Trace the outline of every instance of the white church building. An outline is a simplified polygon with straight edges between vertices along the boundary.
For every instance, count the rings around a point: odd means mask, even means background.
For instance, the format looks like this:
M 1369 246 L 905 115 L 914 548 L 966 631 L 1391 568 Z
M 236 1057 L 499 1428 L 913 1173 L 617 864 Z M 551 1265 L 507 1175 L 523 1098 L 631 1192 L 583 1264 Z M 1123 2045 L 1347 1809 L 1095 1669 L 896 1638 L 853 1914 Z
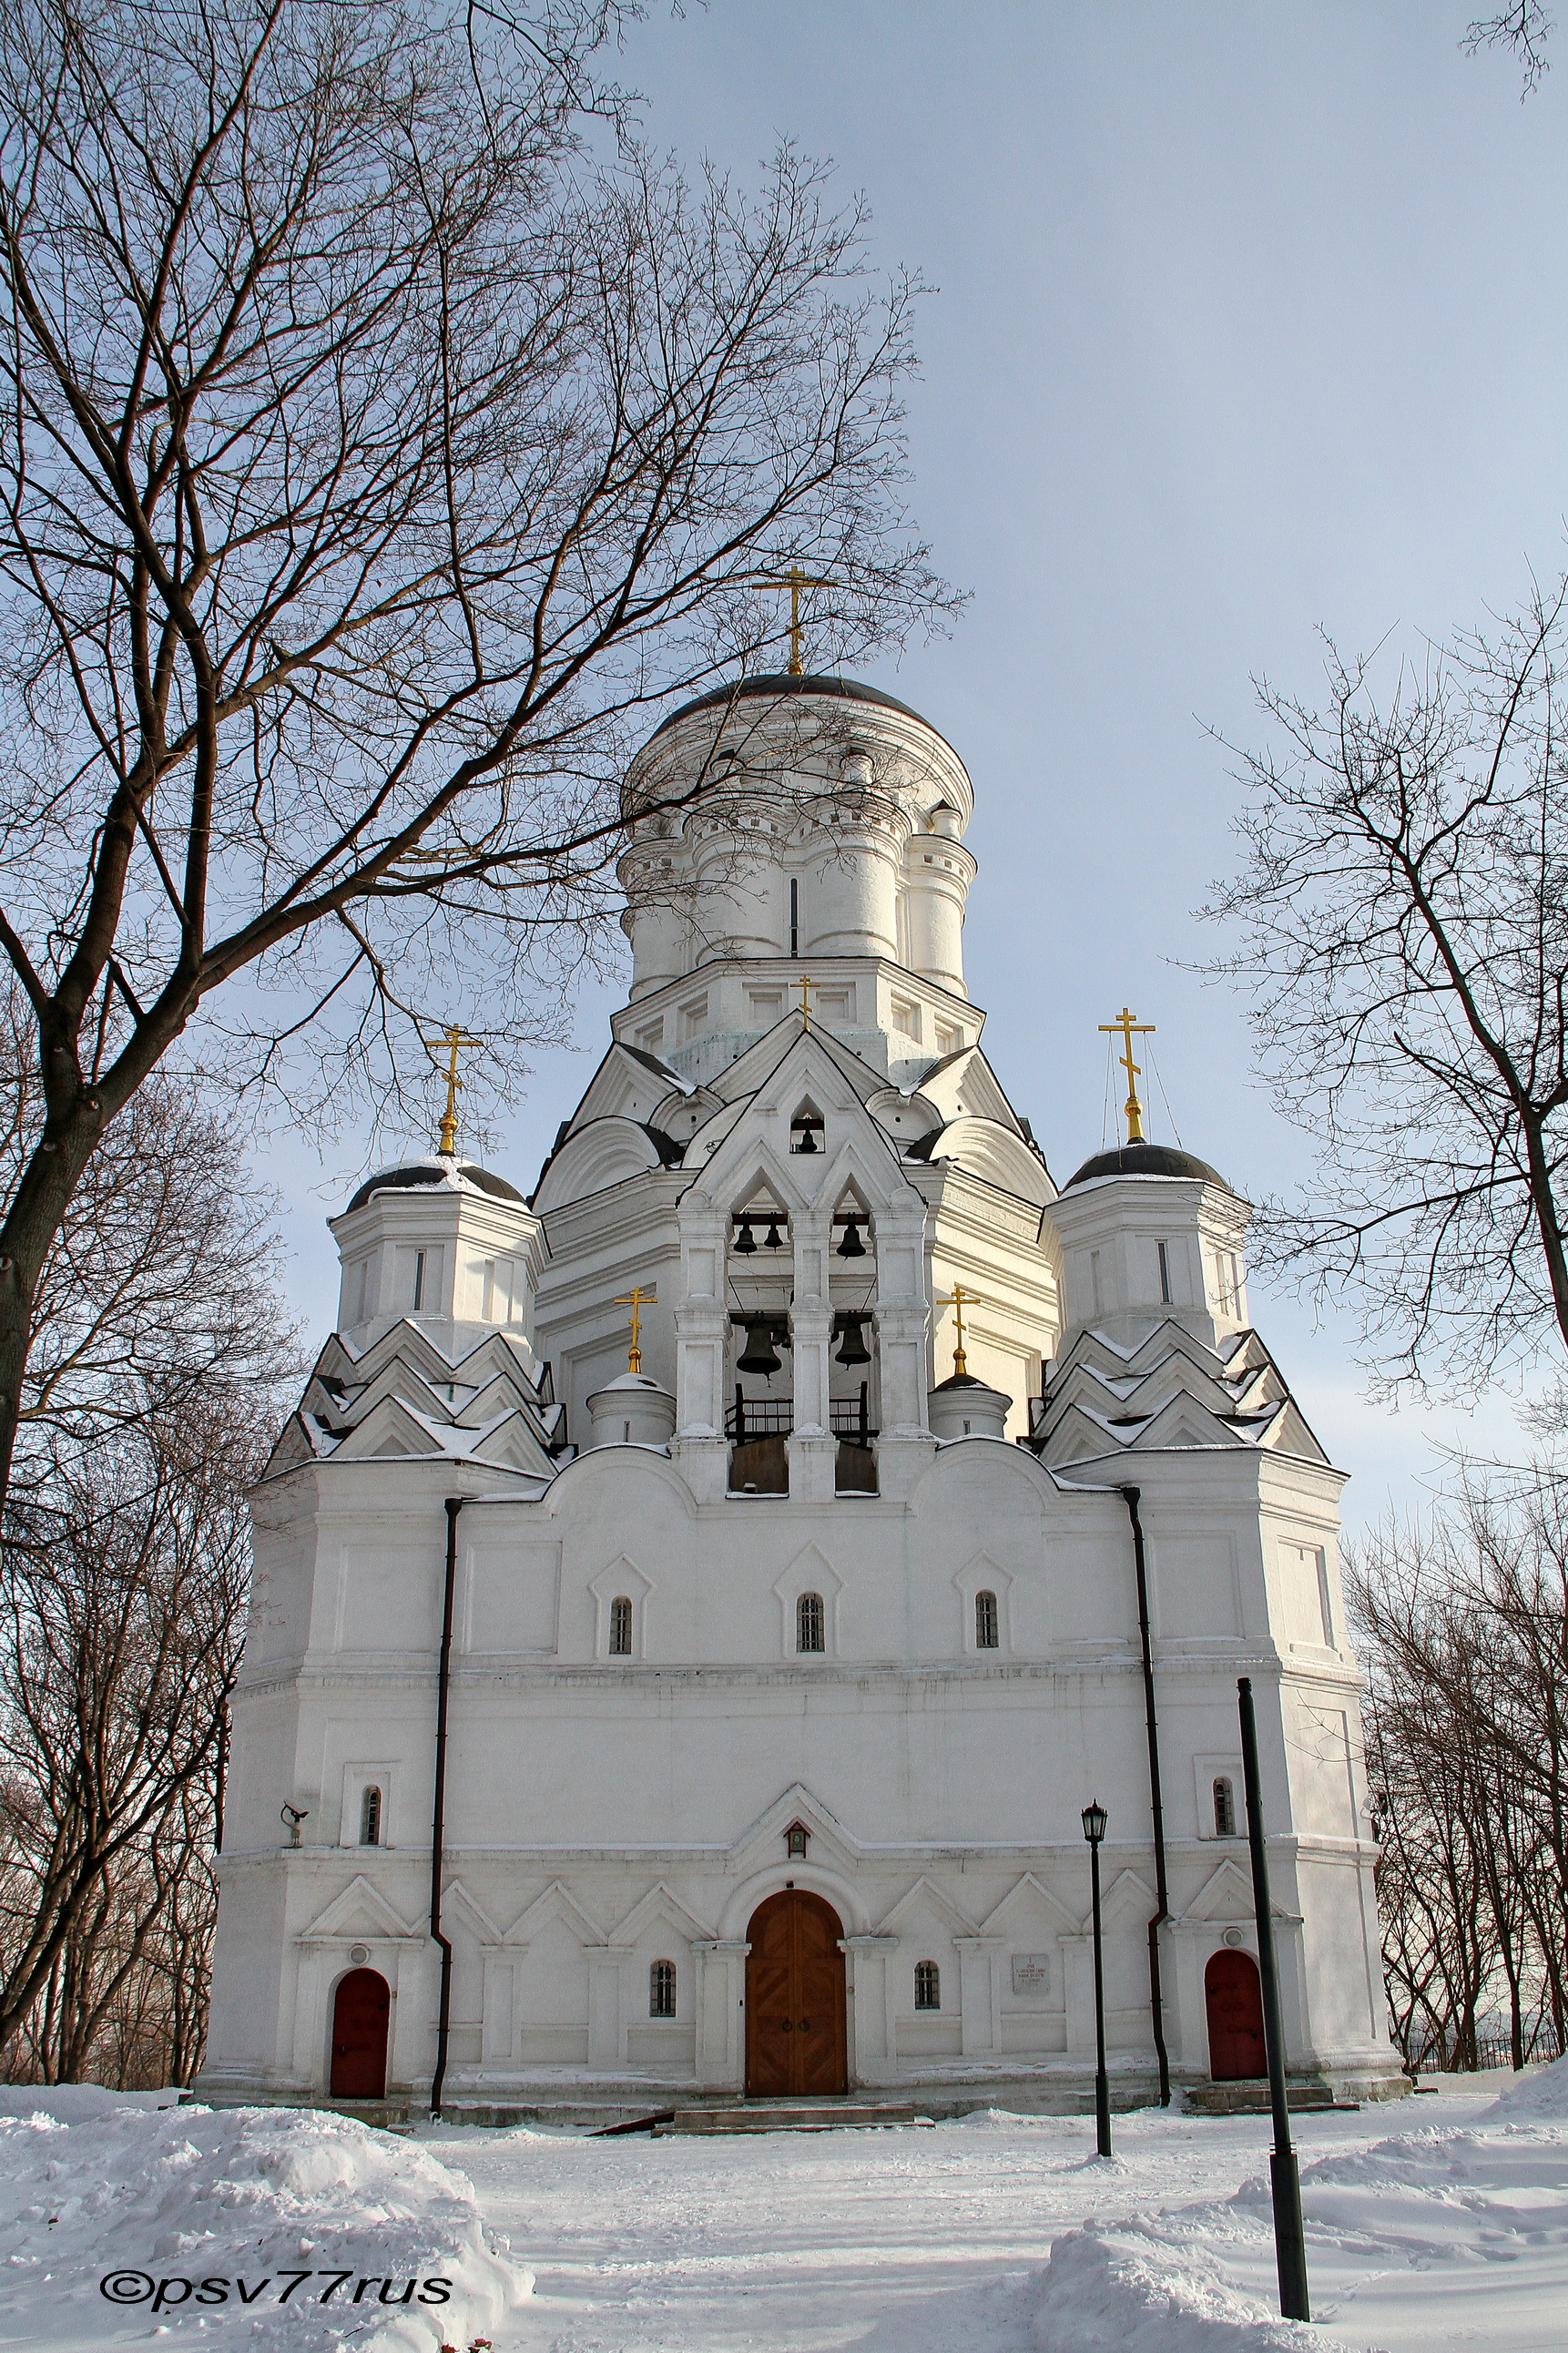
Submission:
M 1366 2097 L 1404 2088 L 1387 2038 L 1354 1661 L 1339 1596 L 1336 1473 L 1247 1314 L 1245 1203 L 1199 1158 L 1138 1139 L 1089 1158 L 1060 1187 L 987 1056 L 963 970 L 972 784 L 953 749 L 902 702 L 848 680 L 789 675 L 707 695 L 666 721 L 631 768 L 624 881 L 634 978 L 605 1056 L 530 1194 L 447 1150 L 372 1176 L 331 1223 L 342 1262 L 338 1319 L 254 1497 L 257 1588 L 232 1735 L 205 2095 L 226 2100 L 371 2102 L 468 2116 L 629 2116 L 702 2099 L 876 2092 L 932 2111 L 1079 2108 L 1094 2081 L 1095 2025 L 1085 1804 L 1102 1803 L 1106 2028 L 1119 2105 L 1264 2071 L 1237 1707 L 1237 1675 L 1254 1683 L 1289 2063 L 1300 2085 Z

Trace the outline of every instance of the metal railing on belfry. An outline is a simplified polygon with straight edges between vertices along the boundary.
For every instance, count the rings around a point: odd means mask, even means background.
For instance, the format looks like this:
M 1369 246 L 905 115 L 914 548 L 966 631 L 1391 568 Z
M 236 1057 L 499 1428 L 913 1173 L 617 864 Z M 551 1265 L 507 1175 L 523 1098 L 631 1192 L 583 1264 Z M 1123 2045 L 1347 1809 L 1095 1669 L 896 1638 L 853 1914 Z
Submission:
M 792 1395 L 747 1398 L 737 1385 L 733 1405 L 725 1417 L 725 1435 L 737 1445 L 765 1437 L 787 1436 L 794 1430 L 794 1402 Z M 829 1430 L 835 1438 L 851 1444 L 869 1445 L 880 1433 L 868 1420 L 868 1385 L 862 1384 L 858 1397 L 831 1399 Z

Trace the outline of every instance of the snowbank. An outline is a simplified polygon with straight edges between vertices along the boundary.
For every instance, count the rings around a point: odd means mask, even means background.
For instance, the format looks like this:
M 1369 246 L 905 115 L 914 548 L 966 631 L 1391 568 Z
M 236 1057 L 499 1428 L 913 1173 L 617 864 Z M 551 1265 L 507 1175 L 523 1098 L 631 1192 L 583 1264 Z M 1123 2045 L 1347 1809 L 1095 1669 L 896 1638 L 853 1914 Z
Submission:
M 1201 2246 L 1186 2249 L 1179 2257 L 1139 2235 L 1135 2227 L 1106 2233 L 1092 2225 L 1058 2240 L 1042 2278 L 1034 2329 L 1039 2353 L 1300 2353 L 1310 2345 L 1318 2353 L 1342 2353 L 1337 2342 L 1318 2327 L 1281 2320 L 1257 2299 L 1239 2292 Z
M 368 2353 L 426 2353 L 489 2337 L 532 2286 L 531 2274 L 509 2260 L 504 2242 L 489 2243 L 469 2182 L 427 2149 L 338 2116 L 286 2110 L 153 2109 L 116 2101 L 111 2111 L 65 2124 L 41 2108 L 27 2117 L 0 2117 L 0 2237 L 8 2251 L 0 2279 L 0 2321 L 35 2344 L 64 2337 L 84 2342 L 199 2323 L 208 2338 L 243 2331 L 247 2347 L 301 2353 L 346 2341 Z
M 1486 2114 L 1488 2118 L 1568 2122 L 1568 2057 L 1548 2065 L 1528 2069 L 1515 2078 Z
M 1568 2073 L 1562 2063 L 1521 2084 L 1472 2123 L 1413 2131 L 1303 2164 L 1300 2179 L 1314 2325 L 1309 2329 L 1278 2319 L 1270 2189 L 1266 2175 L 1251 2175 L 1229 2199 L 1182 2206 L 1070 2233 L 1055 2242 L 1034 2309 L 1040 2353 L 1109 2353 L 1116 2346 L 1163 2353 L 1268 2353 L 1289 2347 L 1410 2343 L 1413 2316 L 1419 2342 L 1531 2343 L 1548 2286 L 1554 2316 L 1548 2342 L 1560 2343 L 1559 2299 L 1568 2227 Z M 1442 2275 L 1441 2321 L 1430 2302 L 1429 2273 Z

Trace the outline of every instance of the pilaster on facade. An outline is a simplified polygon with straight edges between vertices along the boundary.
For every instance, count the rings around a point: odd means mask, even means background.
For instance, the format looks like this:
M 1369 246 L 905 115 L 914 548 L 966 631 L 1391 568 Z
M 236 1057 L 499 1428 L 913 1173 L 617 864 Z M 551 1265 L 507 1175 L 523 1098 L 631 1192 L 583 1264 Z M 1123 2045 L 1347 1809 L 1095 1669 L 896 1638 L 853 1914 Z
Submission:
M 846 1957 L 852 2083 L 868 2087 L 889 2087 L 899 2082 L 896 2043 L 896 1994 L 889 1966 L 902 1941 L 896 1936 L 868 1933 L 846 1936 L 837 1941 Z

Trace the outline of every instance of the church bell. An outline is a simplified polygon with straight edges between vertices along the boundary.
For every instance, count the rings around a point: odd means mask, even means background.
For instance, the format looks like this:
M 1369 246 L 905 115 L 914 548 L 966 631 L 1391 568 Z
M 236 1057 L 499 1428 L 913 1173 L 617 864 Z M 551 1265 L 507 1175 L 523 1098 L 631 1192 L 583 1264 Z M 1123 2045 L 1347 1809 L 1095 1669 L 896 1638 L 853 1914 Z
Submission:
M 738 1360 L 737 1368 L 740 1372 L 759 1375 L 771 1380 L 772 1375 L 780 1368 L 781 1359 L 773 1345 L 768 1321 L 761 1319 L 746 1323 L 746 1349 Z
M 860 1258 L 867 1254 L 859 1231 L 859 1220 L 856 1215 L 850 1214 L 847 1219 L 844 1234 L 837 1248 L 836 1254 L 844 1259 Z
M 750 1219 L 743 1216 L 740 1222 L 733 1246 L 738 1254 L 747 1255 L 754 1253 L 758 1247 Z
M 840 1365 L 850 1366 L 869 1363 L 870 1355 L 864 1343 L 861 1315 L 847 1314 L 844 1318 L 844 1326 L 841 1345 L 836 1359 Z

